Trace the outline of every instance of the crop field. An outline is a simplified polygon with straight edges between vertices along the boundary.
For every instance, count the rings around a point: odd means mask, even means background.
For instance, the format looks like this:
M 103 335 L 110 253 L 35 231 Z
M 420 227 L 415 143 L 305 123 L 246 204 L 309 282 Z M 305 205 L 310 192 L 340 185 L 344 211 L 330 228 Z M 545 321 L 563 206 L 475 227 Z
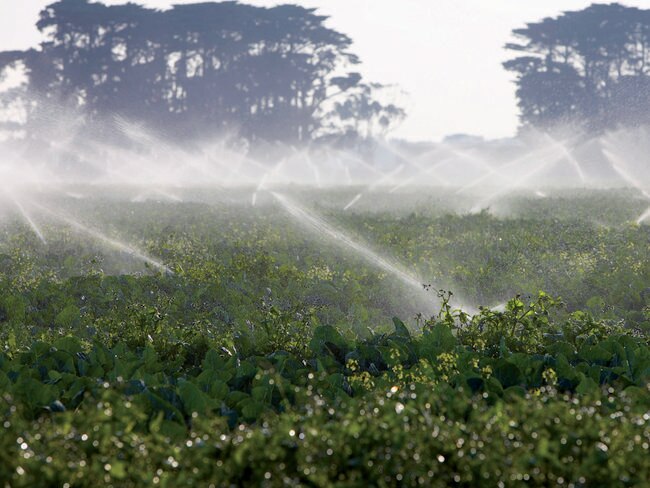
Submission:
M 650 488 L 650 0 L 624 2 L 464 2 L 173 0 L 0 0 L 0 488 L 281 487 Z
M 261 193 L 253 207 L 248 189 L 188 189 L 142 194 L 135 188 L 68 188 L 3 208 L 0 239 L 0 332 L 4 349 L 0 356 L 1 412 L 4 432 L 0 439 L 1 477 L 7 486 L 126 486 L 331 485 L 516 486 L 643 486 L 650 477 L 650 226 L 635 222 L 648 203 L 633 190 L 550 191 L 542 195 L 512 194 L 477 213 L 469 212 L 474 202 L 444 189 L 398 192 L 372 191 L 345 210 L 356 189 L 320 189 L 292 186 L 273 193 Z

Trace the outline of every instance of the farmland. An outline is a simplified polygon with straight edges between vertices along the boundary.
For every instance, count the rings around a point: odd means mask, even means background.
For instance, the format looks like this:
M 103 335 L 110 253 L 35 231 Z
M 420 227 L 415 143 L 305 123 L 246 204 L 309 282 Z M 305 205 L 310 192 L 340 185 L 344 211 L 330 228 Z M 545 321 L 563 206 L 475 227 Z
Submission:
M 291 186 L 275 194 L 262 192 L 253 207 L 249 189 L 185 188 L 144 195 L 136 188 L 67 188 L 57 192 L 35 193 L 20 212 L 3 205 L 0 235 L 0 333 L 4 347 L 0 360 L 2 392 L 1 479 L 12 486 L 33 486 L 36 482 L 70 486 L 158 484 L 162 486 L 233 485 L 334 485 L 517 486 L 524 481 L 533 486 L 641 486 L 650 476 L 650 345 L 650 226 L 636 222 L 648 204 L 635 190 L 554 190 L 543 194 L 513 193 L 474 213 L 472 199 L 442 188 L 366 192 L 349 210 L 342 210 L 358 192 L 355 188 L 321 189 Z

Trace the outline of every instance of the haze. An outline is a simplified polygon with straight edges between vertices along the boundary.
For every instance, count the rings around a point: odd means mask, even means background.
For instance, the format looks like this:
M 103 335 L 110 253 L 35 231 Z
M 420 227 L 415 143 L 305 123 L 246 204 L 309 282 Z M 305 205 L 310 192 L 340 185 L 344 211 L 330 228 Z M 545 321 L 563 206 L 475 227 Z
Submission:
M 581 9 L 591 4 L 588 0 L 546 0 L 542 2 L 522 2 L 518 0 L 435 0 L 403 0 L 399 3 L 389 0 L 298 0 L 290 3 L 319 8 L 320 12 L 330 16 L 329 25 L 351 36 L 354 42 L 353 48 L 363 60 L 362 72 L 370 80 L 397 85 L 404 94 L 399 101 L 405 105 L 408 116 L 392 135 L 411 140 L 438 140 L 449 134 L 462 133 L 479 135 L 489 139 L 513 136 L 518 124 L 518 114 L 511 75 L 500 65 L 509 56 L 502 46 L 509 40 L 512 29 L 548 16 L 555 16 L 562 11 Z M 25 49 L 36 45 L 42 39 L 34 26 L 39 11 L 52 1 L 46 0 L 24 0 L 0 2 L 0 50 Z M 149 0 L 135 2 L 154 7 L 166 8 L 174 4 L 192 3 L 196 0 Z M 246 3 L 262 6 L 271 6 L 283 3 L 269 0 L 253 0 Z M 626 6 L 650 7 L 650 0 L 623 2 Z M 105 4 L 120 4 L 122 0 L 107 0 Z

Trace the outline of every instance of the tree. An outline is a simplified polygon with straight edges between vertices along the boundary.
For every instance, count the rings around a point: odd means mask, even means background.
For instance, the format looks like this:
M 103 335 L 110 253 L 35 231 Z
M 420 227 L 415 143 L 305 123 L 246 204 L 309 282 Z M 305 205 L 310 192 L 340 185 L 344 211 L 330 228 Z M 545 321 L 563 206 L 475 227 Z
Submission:
M 342 125 L 348 137 L 366 139 L 378 134 L 383 135 L 390 130 L 392 125 L 401 121 L 405 115 L 405 110 L 393 103 L 380 103 L 377 93 L 390 87 L 375 83 L 357 83 L 345 99 L 334 104 L 333 118 L 334 118 L 332 131 L 336 133 Z
M 595 4 L 581 11 L 565 12 L 556 18 L 546 18 L 539 22 L 527 24 L 525 28 L 515 29 L 512 33 L 520 42 L 507 44 L 506 48 L 523 54 L 504 63 L 506 69 L 516 73 L 517 93 L 522 123 L 541 127 L 570 122 L 584 125 L 589 129 L 598 131 L 618 126 L 650 122 L 650 94 L 648 81 L 650 76 L 650 10 L 643 10 L 614 3 L 609 5 Z
M 81 0 L 61 0 L 46 7 L 41 13 L 37 26 L 46 39 L 37 50 L 0 54 L 0 70 L 21 64 L 27 76 L 29 91 L 49 100 L 61 101 L 83 110 L 90 122 L 115 114 L 137 120 L 180 137 L 201 137 L 229 130 L 252 142 L 259 140 L 307 143 L 334 131 L 345 132 L 344 121 L 334 122 L 341 107 L 365 100 L 385 127 L 402 115 L 401 109 L 371 99 L 370 87 L 353 68 L 361 62 L 350 50 L 352 40 L 345 35 L 325 26 L 326 17 L 317 14 L 315 10 L 294 5 L 260 8 L 231 1 L 177 5 L 165 12 L 130 3 L 112 6 Z

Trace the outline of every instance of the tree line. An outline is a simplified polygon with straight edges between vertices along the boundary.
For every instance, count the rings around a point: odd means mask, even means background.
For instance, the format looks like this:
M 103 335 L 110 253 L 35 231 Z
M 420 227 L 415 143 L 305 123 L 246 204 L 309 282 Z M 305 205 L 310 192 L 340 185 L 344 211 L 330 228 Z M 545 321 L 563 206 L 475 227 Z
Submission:
M 45 38 L 38 49 L 0 52 L 0 71 L 21 70 L 28 81 L 4 99 L 13 103 L 21 100 L 28 119 L 47 104 L 60 103 L 81 110 L 89 122 L 113 114 L 142 122 L 178 137 L 199 137 L 228 132 L 249 141 L 280 141 L 293 144 L 344 138 L 364 138 L 387 130 L 404 116 L 404 110 L 396 104 L 381 101 L 383 85 L 366 83 L 356 69 L 361 60 L 351 50 L 352 39 L 325 25 L 327 17 L 317 14 L 316 9 L 290 5 L 262 8 L 231 1 L 177 5 L 167 10 L 156 10 L 132 3 L 110 6 L 85 0 L 62 0 L 45 7 L 36 25 Z
M 259 140 L 297 144 L 319 141 L 353 141 L 385 133 L 406 115 L 402 108 L 385 97 L 386 87 L 363 80 L 357 69 L 361 59 L 352 51 L 352 39 L 326 25 L 326 18 L 313 9 L 288 4 L 269 8 L 257 7 L 232 1 L 177 5 L 167 10 L 156 10 L 132 3 L 110 6 L 85 0 L 60 0 L 41 11 L 37 26 L 44 38 L 38 49 L 0 52 L 0 78 L 13 70 L 25 74 L 26 83 L 3 94 L 0 101 L 25 111 L 26 128 L 47 107 L 57 103 L 80 110 L 88 123 L 115 114 L 183 139 L 225 133 L 253 143 Z M 518 55 L 503 64 L 514 75 L 522 125 L 545 128 L 567 123 L 580 125 L 593 132 L 629 125 L 650 124 L 650 11 L 614 3 L 596 4 L 582 10 L 569 12 L 512 30 L 516 41 L 504 46 Z
M 517 96 L 523 125 L 546 127 L 566 123 L 578 124 L 591 131 L 600 131 L 618 127 L 650 123 L 650 11 L 613 3 L 609 4 L 594 4 L 580 11 L 565 12 L 559 16 L 532 23 L 512 31 L 518 42 L 506 44 L 507 49 L 517 52 L 518 56 L 504 63 L 506 69 L 516 74 Z

